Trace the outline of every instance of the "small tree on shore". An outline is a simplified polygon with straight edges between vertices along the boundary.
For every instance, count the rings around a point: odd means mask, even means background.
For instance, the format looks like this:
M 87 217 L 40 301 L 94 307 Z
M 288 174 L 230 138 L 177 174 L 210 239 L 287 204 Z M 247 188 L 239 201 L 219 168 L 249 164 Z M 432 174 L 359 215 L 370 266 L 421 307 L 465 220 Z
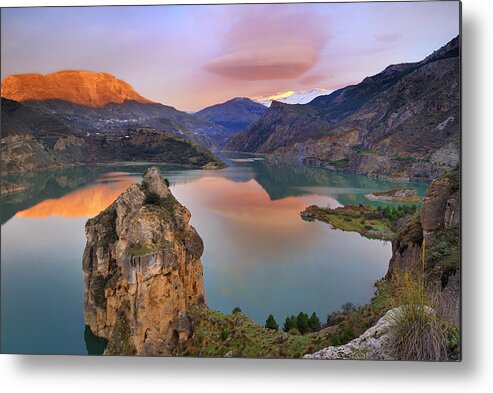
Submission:
M 296 326 L 302 335 L 308 332 L 309 332 L 308 316 L 305 312 L 300 312 L 296 318 Z
M 315 312 L 314 311 L 308 321 L 308 325 L 311 331 L 314 332 L 320 330 L 321 326 L 321 324 L 320 320 Z
M 279 328 L 278 324 L 272 314 L 269 314 L 265 324 L 265 327 L 269 329 L 276 330 L 276 332 Z
M 283 327 L 283 331 L 285 332 L 289 332 L 292 329 L 296 328 L 296 317 L 292 315 L 293 316 L 286 317 Z
M 356 306 L 352 303 L 350 302 L 346 302 L 348 303 L 344 303 L 341 307 L 343 311 L 343 312 L 347 313 L 354 312 L 356 310 Z

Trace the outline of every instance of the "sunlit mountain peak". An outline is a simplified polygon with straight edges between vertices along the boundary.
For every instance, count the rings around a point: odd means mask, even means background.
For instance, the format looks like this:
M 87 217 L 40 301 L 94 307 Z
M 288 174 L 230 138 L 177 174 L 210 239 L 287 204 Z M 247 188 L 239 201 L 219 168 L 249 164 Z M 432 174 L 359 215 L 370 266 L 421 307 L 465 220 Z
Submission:
M 253 100 L 266 106 L 270 106 L 273 101 L 277 101 L 289 104 L 305 104 L 311 101 L 315 98 L 322 95 L 329 95 L 332 91 L 322 88 L 313 88 L 315 89 L 295 90 L 290 90 L 269 95 L 252 97 L 252 101 Z

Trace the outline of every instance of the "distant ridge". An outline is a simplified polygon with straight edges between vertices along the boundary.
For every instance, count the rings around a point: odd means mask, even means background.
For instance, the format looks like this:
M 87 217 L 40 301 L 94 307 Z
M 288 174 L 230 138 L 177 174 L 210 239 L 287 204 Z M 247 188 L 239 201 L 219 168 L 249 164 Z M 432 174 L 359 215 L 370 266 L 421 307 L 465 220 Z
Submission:
M 232 135 L 246 128 L 256 121 L 267 111 L 267 107 L 248 98 L 242 97 L 237 97 L 222 103 L 207 107 L 196 113 L 195 115 L 203 119 L 214 122 L 220 126 L 219 132 L 215 135 L 215 139 L 219 144 L 223 142 Z
M 45 75 L 39 74 L 20 74 L 8 76 L 2 81 L 1 90 L 1 96 L 18 102 L 33 101 L 60 100 L 95 108 L 101 108 L 111 103 L 121 104 L 127 101 L 135 101 L 140 103 L 149 104 L 154 103 L 136 92 L 131 85 L 109 74 L 79 70 L 65 70 Z

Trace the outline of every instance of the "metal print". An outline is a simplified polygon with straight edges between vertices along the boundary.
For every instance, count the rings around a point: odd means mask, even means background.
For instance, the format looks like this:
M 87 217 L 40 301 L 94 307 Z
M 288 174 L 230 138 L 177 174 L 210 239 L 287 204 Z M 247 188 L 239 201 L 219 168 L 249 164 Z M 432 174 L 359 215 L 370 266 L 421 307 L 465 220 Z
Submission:
M 461 245 L 460 143 L 461 139 L 460 3 L 456 1 L 390 2 L 1 8 L 1 353 L 332 359 L 460 361 Z

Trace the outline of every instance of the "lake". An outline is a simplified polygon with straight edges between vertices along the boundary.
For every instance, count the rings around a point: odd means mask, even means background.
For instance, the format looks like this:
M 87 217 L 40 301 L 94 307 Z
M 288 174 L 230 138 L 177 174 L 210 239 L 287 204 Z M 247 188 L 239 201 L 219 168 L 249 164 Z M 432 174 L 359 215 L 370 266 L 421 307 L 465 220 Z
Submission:
M 170 182 L 173 195 L 192 212 L 192 223 L 205 242 L 203 260 L 206 301 L 209 307 L 228 313 L 236 306 L 258 323 L 263 324 L 271 312 L 281 326 L 286 316 L 303 311 L 310 314 L 315 311 L 322 321 L 344 303 L 366 304 L 374 292 L 373 283 L 385 275 L 391 254 L 390 242 L 367 239 L 357 234 L 332 229 L 327 223 L 302 221 L 299 212 L 311 204 L 333 207 L 357 203 L 378 204 L 365 199 L 364 194 L 403 186 L 415 188 L 420 195 L 424 195 L 427 184 L 390 182 L 361 176 L 337 174 L 324 169 L 307 167 L 297 162 L 286 161 L 270 162 L 259 157 L 230 154 L 221 156 L 230 167 L 216 171 L 189 170 L 163 166 L 158 166 Z M 83 292 L 82 254 L 85 245 L 84 226 L 87 219 L 98 214 L 132 183 L 139 182 L 147 166 L 115 166 L 74 167 L 54 172 L 8 176 L 8 180 L 20 182 L 29 186 L 27 191 L 2 197 L 1 224 L 1 343 L 3 352 L 45 354 L 86 354 L 99 342 L 85 328 L 82 314 Z

